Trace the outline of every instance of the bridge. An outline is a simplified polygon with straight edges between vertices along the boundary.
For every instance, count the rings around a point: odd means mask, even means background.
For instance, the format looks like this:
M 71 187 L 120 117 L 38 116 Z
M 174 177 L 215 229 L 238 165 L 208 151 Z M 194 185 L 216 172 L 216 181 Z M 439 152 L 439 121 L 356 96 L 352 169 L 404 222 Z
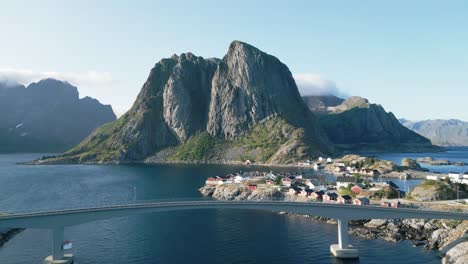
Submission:
M 262 210 L 276 212 L 287 212 L 325 217 L 337 219 L 338 225 L 338 243 L 330 246 L 332 254 L 340 258 L 358 258 L 358 250 L 349 245 L 348 234 L 348 224 L 350 220 L 404 218 L 427 219 L 443 219 L 468 220 L 468 213 L 423 210 L 408 208 L 388 208 L 368 205 L 364 206 L 311 202 L 262 201 L 227 201 L 205 200 L 191 200 L 189 201 L 172 201 L 146 202 L 96 207 L 36 212 L 5 214 L 0 216 L 0 228 L 27 228 L 48 229 L 52 230 L 53 237 L 52 242 L 52 255 L 46 258 L 43 263 L 52 264 L 66 264 L 73 263 L 73 255 L 64 253 L 63 249 L 64 233 L 65 227 L 105 219 L 126 216 L 136 214 L 187 210 L 216 209 Z

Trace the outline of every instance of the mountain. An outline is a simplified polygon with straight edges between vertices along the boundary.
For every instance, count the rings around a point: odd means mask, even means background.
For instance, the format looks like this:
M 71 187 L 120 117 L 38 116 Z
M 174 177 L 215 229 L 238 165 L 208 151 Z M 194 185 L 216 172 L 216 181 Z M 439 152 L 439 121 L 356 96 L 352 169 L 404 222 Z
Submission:
M 0 128 L 0 152 L 59 152 L 74 146 L 89 135 L 93 130 L 103 124 L 116 119 L 111 107 L 100 104 L 97 100 L 87 97 L 79 99 L 78 89 L 68 83 L 52 79 L 45 79 L 26 87 L 20 84 L 0 83 Z
M 160 60 L 152 69 L 137 98 L 131 109 L 119 119 L 98 129 L 76 147 L 61 155 L 42 162 L 70 162 L 74 163 L 89 162 L 119 162 L 136 161 L 157 162 L 201 162 L 234 163 L 249 160 L 266 164 L 279 164 L 290 163 L 310 157 L 333 152 L 333 147 L 321 128 L 317 118 L 309 111 L 301 98 L 294 80 L 287 66 L 276 58 L 248 44 L 239 41 L 235 41 L 230 44 L 227 54 L 221 59 L 206 59 L 187 53 Z
M 323 114 L 327 114 L 329 110 L 328 109 L 329 107 L 333 107 L 339 105 L 345 101 L 346 100 L 333 95 L 324 95 L 322 96 L 304 96 L 302 97 L 304 101 L 310 110 L 311 111 L 316 114 L 319 115 Z
M 419 134 L 428 138 L 432 141 L 433 144 L 444 146 L 468 146 L 468 122 L 463 121 L 454 119 L 446 120 L 439 119 L 433 120 L 416 121 L 416 122 L 411 121 L 404 119 L 400 119 L 400 121 L 403 125 Z
M 390 112 L 386 112 L 382 105 L 372 104 L 366 99 L 357 96 L 351 97 L 337 104 L 340 100 L 333 97 L 332 102 L 327 104 L 321 96 L 312 100 L 310 96 L 303 99 L 308 103 L 309 109 L 320 112 L 320 122 L 326 133 L 332 142 L 336 144 L 337 148 L 344 151 L 402 151 L 406 152 L 411 151 L 438 151 L 440 148 L 433 146 L 429 140 L 401 125 L 395 116 Z M 319 101 L 319 107 L 311 103 Z M 326 108 L 326 114 L 323 113 Z

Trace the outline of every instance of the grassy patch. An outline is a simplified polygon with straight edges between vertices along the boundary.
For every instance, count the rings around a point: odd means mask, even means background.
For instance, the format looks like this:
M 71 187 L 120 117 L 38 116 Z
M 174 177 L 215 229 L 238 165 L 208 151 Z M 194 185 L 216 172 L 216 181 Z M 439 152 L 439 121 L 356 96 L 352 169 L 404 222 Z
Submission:
M 213 137 L 207 132 L 203 132 L 195 135 L 190 138 L 183 144 L 173 148 L 169 154 L 168 159 L 174 161 L 180 160 L 185 161 L 190 161 L 205 160 L 210 158 L 216 145 L 220 145 L 221 141 Z

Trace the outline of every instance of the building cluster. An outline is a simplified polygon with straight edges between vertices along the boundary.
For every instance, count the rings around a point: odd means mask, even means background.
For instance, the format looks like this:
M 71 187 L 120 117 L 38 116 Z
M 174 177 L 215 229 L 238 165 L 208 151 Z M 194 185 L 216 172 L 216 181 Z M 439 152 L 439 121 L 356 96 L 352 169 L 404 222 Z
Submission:
M 334 161 L 333 159 L 329 158 L 326 159 L 320 156 L 316 162 L 312 162 L 311 160 L 307 160 L 303 162 L 298 162 L 298 166 L 312 166 L 313 169 L 318 171 L 324 168 L 328 165 L 331 165 L 331 171 L 335 174 L 349 176 L 354 174 L 358 174 L 362 176 L 369 176 L 371 177 L 378 176 L 381 174 L 378 170 L 372 169 L 360 168 L 356 167 L 357 163 L 355 162 L 347 166 L 344 162 Z M 362 158 L 363 161 L 367 158 Z
M 331 164 L 333 161 L 333 159 L 329 157 L 327 158 L 319 157 L 317 161 L 315 162 L 310 161 L 312 160 L 307 160 L 303 162 L 298 162 L 298 166 L 312 166 L 314 170 L 319 170 L 325 166 L 327 164 Z
M 340 176 L 336 178 L 336 184 L 325 184 L 321 183 L 316 179 L 305 179 L 302 174 L 292 174 L 288 173 L 282 174 L 275 174 L 272 172 L 255 172 L 249 172 L 230 174 L 223 176 L 210 177 L 205 181 L 206 185 L 245 184 L 250 191 L 266 188 L 273 187 L 284 193 L 293 196 L 303 197 L 309 200 L 330 203 L 344 204 L 369 205 L 369 198 L 360 195 L 364 189 L 370 187 L 355 183 L 356 178 L 352 177 Z M 400 189 L 393 181 L 378 183 L 373 183 L 370 189 L 379 190 L 389 186 L 397 190 Z M 349 188 L 356 198 L 346 194 L 341 195 L 336 190 L 342 188 Z
M 440 174 L 427 175 L 426 178 L 428 180 L 433 180 L 437 181 L 440 180 L 444 180 L 448 179 L 450 182 L 455 183 L 464 184 L 468 185 L 468 172 L 463 173 L 451 172 L 448 175 L 448 176 Z

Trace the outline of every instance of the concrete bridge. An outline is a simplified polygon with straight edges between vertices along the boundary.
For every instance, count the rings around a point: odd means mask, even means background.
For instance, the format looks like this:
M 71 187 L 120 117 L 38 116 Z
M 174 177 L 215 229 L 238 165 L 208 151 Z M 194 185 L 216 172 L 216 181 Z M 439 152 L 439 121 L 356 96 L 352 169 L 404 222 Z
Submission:
M 52 255 L 45 259 L 43 263 L 64 264 L 73 263 L 73 256 L 63 252 L 64 229 L 66 227 L 99 220 L 136 214 L 185 210 L 210 209 L 226 209 L 259 210 L 278 212 L 282 211 L 326 217 L 337 219 L 338 225 L 338 244 L 330 245 L 330 250 L 336 257 L 345 258 L 358 258 L 358 250 L 349 245 L 347 233 L 349 220 L 405 218 L 426 219 L 443 219 L 468 220 L 468 213 L 434 211 L 404 208 L 388 208 L 373 206 L 363 206 L 310 202 L 261 201 L 226 201 L 204 200 L 193 200 L 191 201 L 180 201 L 146 202 L 120 205 L 38 212 L 9 214 L 0 216 L 0 228 L 27 228 L 48 229 L 52 230 L 53 236 Z

